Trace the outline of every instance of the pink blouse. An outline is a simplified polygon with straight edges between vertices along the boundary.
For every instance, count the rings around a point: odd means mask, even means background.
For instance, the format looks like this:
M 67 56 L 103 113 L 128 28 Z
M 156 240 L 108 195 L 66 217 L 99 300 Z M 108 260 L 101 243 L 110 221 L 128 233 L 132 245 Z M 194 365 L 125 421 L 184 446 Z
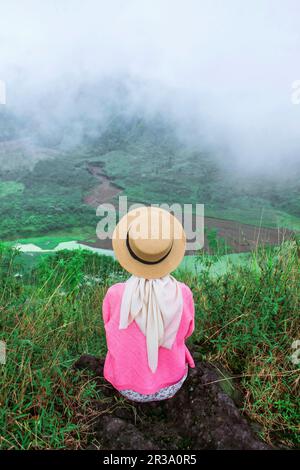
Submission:
M 194 330 L 194 305 L 192 293 L 188 286 L 180 282 L 183 296 L 183 310 L 180 324 L 174 344 L 170 350 L 163 347 L 159 347 L 158 366 L 154 374 L 150 369 L 148 365 L 146 342 L 145 336 L 134 321 L 125 329 L 119 330 L 119 318 L 122 295 L 125 287 L 125 283 L 118 283 L 109 288 L 103 301 L 103 318 L 105 327 L 108 350 L 104 367 L 104 376 L 116 389 L 121 390 L 129 389 L 142 394 L 152 394 L 164 387 L 174 384 L 180 380 L 186 372 L 186 363 L 191 367 L 195 367 L 193 359 L 185 343 L 185 339 L 189 337 Z

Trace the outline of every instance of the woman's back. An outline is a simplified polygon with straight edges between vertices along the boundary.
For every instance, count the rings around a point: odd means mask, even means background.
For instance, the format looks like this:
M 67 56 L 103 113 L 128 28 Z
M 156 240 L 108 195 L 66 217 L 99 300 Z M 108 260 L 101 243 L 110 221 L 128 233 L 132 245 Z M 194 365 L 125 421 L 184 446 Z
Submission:
M 103 318 L 105 326 L 108 350 L 104 368 L 104 376 L 117 390 L 125 390 L 129 389 L 142 394 L 152 394 L 164 387 L 174 384 L 182 378 L 185 372 L 187 363 L 190 367 L 194 367 L 194 362 L 185 344 L 185 339 L 192 334 L 194 327 L 194 304 L 191 290 L 184 283 L 179 283 L 182 292 L 183 306 L 181 318 L 175 341 L 171 349 L 160 346 L 157 369 L 153 374 L 148 364 L 146 338 L 134 320 L 126 329 L 119 329 L 121 303 L 126 283 L 118 283 L 109 288 L 103 302 Z

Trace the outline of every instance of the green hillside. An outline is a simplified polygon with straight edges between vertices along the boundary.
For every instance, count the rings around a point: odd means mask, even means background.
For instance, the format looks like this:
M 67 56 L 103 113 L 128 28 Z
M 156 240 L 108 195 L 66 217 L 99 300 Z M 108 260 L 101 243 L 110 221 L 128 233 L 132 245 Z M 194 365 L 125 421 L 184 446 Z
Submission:
M 37 236 L 63 230 L 66 234 L 79 227 L 89 227 L 93 236 L 97 222 L 95 210 L 84 202 L 84 198 L 99 184 L 97 178 L 88 172 L 87 163 L 101 166 L 106 175 L 116 184 L 121 187 L 131 202 L 156 203 L 204 203 L 206 216 L 271 227 L 283 227 L 300 230 L 300 170 L 296 168 L 293 177 L 282 174 L 281 177 L 238 175 L 230 168 L 225 168 L 220 159 L 220 152 L 183 144 L 169 125 L 158 119 L 150 121 L 139 119 L 126 120 L 116 117 L 106 128 L 98 131 L 98 135 L 82 137 L 81 143 L 71 149 L 58 146 L 46 147 L 42 136 L 29 144 L 19 142 L 13 146 L 0 144 L 0 162 L 4 162 L 0 169 L 0 234 L 3 239 Z
M 101 313 L 103 296 L 111 284 L 126 279 L 127 275 L 113 258 L 85 252 L 62 252 L 40 257 L 31 264 L 25 264 L 17 253 L 6 247 L 0 245 L 0 294 L 1 298 L 0 339 L 7 344 L 7 364 L 0 367 L 1 388 L 0 393 L 0 448 L 5 449 L 45 449 L 86 448 L 93 440 L 92 424 L 95 411 L 93 404 L 96 400 L 105 406 L 106 400 L 97 387 L 97 379 L 86 372 L 74 371 L 71 366 L 84 352 L 104 357 L 106 350 L 105 336 Z M 300 333 L 299 316 L 299 260 L 296 242 L 287 243 L 276 249 L 254 253 L 252 263 L 238 265 L 231 271 L 210 273 L 212 258 L 208 256 L 201 256 L 201 272 L 181 270 L 174 274 L 192 288 L 196 307 L 196 330 L 188 343 L 197 362 L 204 360 L 225 367 L 241 395 L 240 409 L 245 416 L 256 422 L 256 429 L 266 442 L 291 447 L 299 446 L 299 366 L 292 361 L 293 343 Z M 120 408 L 129 406 L 116 394 L 114 406 Z

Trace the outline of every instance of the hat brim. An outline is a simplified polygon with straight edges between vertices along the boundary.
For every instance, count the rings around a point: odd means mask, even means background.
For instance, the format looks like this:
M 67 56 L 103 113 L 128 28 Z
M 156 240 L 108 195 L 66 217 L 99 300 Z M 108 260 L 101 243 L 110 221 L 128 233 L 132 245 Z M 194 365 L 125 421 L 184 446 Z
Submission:
M 133 210 L 124 215 L 117 225 L 113 233 L 112 240 L 112 244 L 115 255 L 121 266 L 130 273 L 136 276 L 151 279 L 160 278 L 165 276 L 175 270 L 181 262 L 184 256 L 186 247 L 186 236 L 181 223 L 176 217 L 170 214 L 174 221 L 175 233 L 179 233 L 181 235 L 173 239 L 172 247 L 167 257 L 157 264 L 146 264 L 137 260 L 131 256 L 126 243 L 126 237 L 119 235 L 122 234 L 127 233 L 129 218 L 135 211 Z

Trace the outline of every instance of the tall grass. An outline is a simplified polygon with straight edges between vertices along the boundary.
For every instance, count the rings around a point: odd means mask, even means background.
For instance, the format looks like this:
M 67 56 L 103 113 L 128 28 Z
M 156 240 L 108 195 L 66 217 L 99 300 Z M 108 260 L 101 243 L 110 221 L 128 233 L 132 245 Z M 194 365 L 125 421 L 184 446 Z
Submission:
M 119 280 L 125 280 L 127 275 L 112 258 L 85 252 L 61 252 L 41 259 L 34 269 L 24 271 L 19 254 L 3 245 L 0 249 L 0 339 L 7 343 L 7 363 L 0 366 L 0 448 L 7 449 L 79 448 L 86 445 L 88 438 L 87 416 L 91 412 L 90 401 L 103 399 L 92 376 L 72 369 L 71 365 L 83 352 L 104 356 L 106 349 L 101 310 L 102 300 L 108 286 Z M 292 341 L 300 339 L 299 320 L 299 296 L 300 274 L 297 241 L 284 244 L 276 250 L 257 250 L 249 267 L 239 267 L 219 277 L 210 277 L 209 270 L 214 258 L 204 255 L 200 258 L 204 268 L 199 276 L 185 271 L 176 274 L 193 289 L 196 308 L 196 330 L 191 340 L 197 360 L 212 361 L 226 367 L 243 394 L 243 412 L 261 425 L 261 435 L 267 441 L 292 446 L 299 444 L 299 367 L 291 361 Z
M 299 391 L 300 367 L 293 362 L 291 357 L 294 351 L 292 347 L 293 342 L 300 339 L 300 318 L 299 305 L 300 277 L 299 248 L 295 241 L 286 243 L 274 250 L 262 249 L 253 254 L 249 267 L 240 266 L 219 277 L 208 276 L 212 257 L 203 256 L 203 262 L 206 266 L 199 279 L 195 278 L 185 279 L 192 287 L 196 304 L 196 329 L 192 340 L 198 349 L 203 360 L 218 362 L 228 368 L 244 395 L 243 409 L 246 415 L 260 424 L 262 437 L 269 442 L 278 442 L 287 446 L 300 444 L 300 406 Z
M 6 248 L 1 250 L 0 311 L 1 339 L 7 343 L 7 364 L 0 366 L 0 404 L 1 448 L 55 448 L 78 447 L 82 431 L 80 423 L 86 397 L 99 398 L 91 377 L 71 371 L 71 365 L 82 353 L 87 352 L 104 355 L 105 347 L 101 310 L 103 296 L 108 284 L 114 281 L 120 272 L 119 266 L 109 257 L 99 257 L 89 254 L 65 252 L 53 257 L 44 259 L 36 269 L 20 278 L 20 266 L 15 266 L 16 254 Z M 86 277 L 88 272 L 91 276 L 96 272 L 102 276 L 98 284 Z

